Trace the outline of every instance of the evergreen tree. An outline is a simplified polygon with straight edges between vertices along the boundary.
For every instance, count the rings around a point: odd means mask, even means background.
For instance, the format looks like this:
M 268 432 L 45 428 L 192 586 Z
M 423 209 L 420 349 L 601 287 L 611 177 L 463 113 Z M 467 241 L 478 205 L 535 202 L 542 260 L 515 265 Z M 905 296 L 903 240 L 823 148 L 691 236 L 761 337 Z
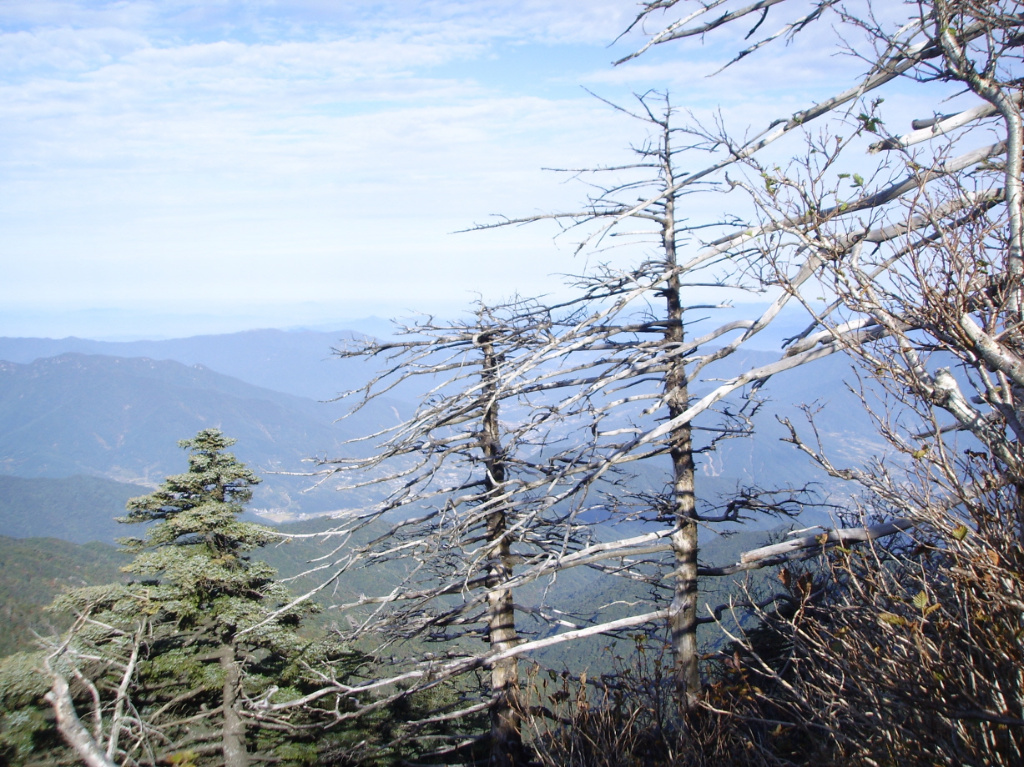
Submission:
M 329 652 L 323 643 L 309 643 L 295 633 L 306 608 L 296 608 L 267 620 L 268 615 L 290 599 L 286 589 L 276 581 L 276 570 L 262 562 L 249 560 L 248 553 L 276 539 L 272 529 L 238 519 L 260 479 L 226 450 L 234 441 L 209 428 L 178 444 L 189 451 L 188 472 L 168 477 L 154 493 L 129 500 L 123 523 L 151 523 L 142 536 L 120 539 L 121 545 L 136 557 L 124 570 L 139 578 L 135 582 L 75 590 L 59 599 L 56 606 L 74 610 L 84 617 L 75 640 L 103 649 L 97 657 L 120 659 L 107 665 L 107 687 L 130 690 L 105 708 L 111 711 L 137 711 L 107 725 L 108 758 L 118 751 L 117 744 L 133 738 L 136 748 L 152 751 L 155 762 L 175 758 L 194 764 L 223 764 L 227 767 L 247 767 L 254 751 L 266 751 L 282 744 L 270 732 L 290 732 L 292 726 L 282 715 L 260 716 L 269 702 L 297 698 L 309 690 L 303 664 L 325 660 Z M 119 686 L 108 683 L 115 667 L 125 682 Z M 295 708 L 307 717 L 317 712 L 305 706 Z M 296 745 L 287 747 L 297 757 Z M 90 657 L 81 651 L 74 658 Z

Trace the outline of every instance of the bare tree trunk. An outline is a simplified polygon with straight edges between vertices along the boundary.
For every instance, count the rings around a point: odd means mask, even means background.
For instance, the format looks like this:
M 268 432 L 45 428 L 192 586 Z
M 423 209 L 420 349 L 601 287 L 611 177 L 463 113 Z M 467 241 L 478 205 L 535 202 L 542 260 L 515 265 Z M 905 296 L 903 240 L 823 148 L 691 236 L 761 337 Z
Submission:
M 671 452 L 673 467 L 673 496 L 675 527 L 671 539 L 676 568 L 674 573 L 676 580 L 669 619 L 675 663 L 675 677 L 679 704 L 687 710 L 695 706 L 701 687 L 698 659 L 697 637 L 698 571 L 698 537 L 694 485 L 694 467 L 690 429 L 688 425 L 678 429 Z M 682 412 L 685 408 L 670 408 L 670 418 Z M 677 389 L 677 395 L 686 396 L 685 382 L 681 390 Z
M 506 535 L 507 521 L 504 507 L 500 506 L 487 516 L 487 539 L 492 545 L 489 556 L 487 585 L 489 642 L 492 652 L 503 652 L 519 643 L 515 627 L 514 603 L 511 590 L 500 586 L 511 578 L 512 570 L 510 543 Z M 495 662 L 492 668 L 491 748 L 490 763 L 496 767 L 507 767 L 521 762 L 522 745 L 518 701 L 518 662 L 515 656 Z M 487 335 L 482 333 L 479 340 L 484 357 L 482 370 L 484 406 L 482 429 L 482 447 L 487 475 L 486 482 L 489 496 L 500 494 L 506 478 L 506 469 L 500 438 L 497 392 L 500 359 Z
M 108 759 L 103 750 L 82 723 L 75 710 L 68 683 L 59 673 L 50 670 L 51 682 L 51 689 L 45 696 L 50 703 L 55 713 L 58 731 L 68 744 L 88 767 L 116 767 L 115 763 Z
M 237 709 L 238 692 L 241 681 L 233 643 L 226 643 L 221 647 L 220 663 L 224 676 L 222 695 L 223 712 L 222 749 L 225 767 L 249 767 L 249 758 L 245 743 L 245 725 Z
M 674 657 L 674 671 L 679 705 L 686 711 L 695 705 L 701 687 L 697 648 L 698 560 L 698 533 L 694 479 L 695 473 L 691 425 L 686 423 L 674 428 L 670 437 L 670 455 L 672 463 L 672 483 L 671 498 L 674 520 L 674 529 L 671 540 L 675 561 L 674 575 L 676 579 L 669 620 Z M 668 321 L 665 333 L 666 346 L 670 349 L 681 345 L 684 339 L 683 316 L 677 267 L 674 197 L 669 193 L 664 200 L 665 210 L 662 222 L 662 236 L 666 267 L 671 270 L 664 290 Z M 676 418 L 689 408 L 688 380 L 683 355 L 669 355 L 664 387 L 670 421 Z M 668 116 L 666 116 L 662 145 L 665 188 L 672 189 L 674 184 Z
M 503 767 L 520 763 L 521 742 L 520 717 L 518 702 L 518 666 L 516 657 L 510 657 L 496 662 L 492 668 L 491 683 L 494 702 L 491 711 L 491 765 Z M 493 588 L 488 595 L 488 622 L 491 651 L 500 652 L 514 647 L 519 643 L 515 627 L 514 608 L 511 589 Z M 508 579 L 511 567 L 508 563 L 510 548 L 507 541 L 502 541 L 496 548 L 489 572 L 489 582 L 500 583 Z M 504 513 L 496 512 L 488 519 L 488 536 L 500 536 L 505 528 Z

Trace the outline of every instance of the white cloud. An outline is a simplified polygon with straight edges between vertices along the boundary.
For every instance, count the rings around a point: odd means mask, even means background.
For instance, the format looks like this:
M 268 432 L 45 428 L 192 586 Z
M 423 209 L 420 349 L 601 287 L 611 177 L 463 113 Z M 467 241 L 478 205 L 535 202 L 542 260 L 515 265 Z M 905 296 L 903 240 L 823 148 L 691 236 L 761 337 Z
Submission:
M 494 297 L 558 289 L 549 273 L 575 271 L 568 247 L 555 251 L 547 228 L 454 236 L 447 234 L 501 212 L 516 215 L 576 207 L 585 191 L 541 172 L 543 166 L 587 166 L 624 159 L 642 128 L 573 87 L 585 82 L 612 99 L 627 100 L 631 90 L 671 86 L 677 103 L 707 117 L 721 103 L 731 124 L 758 123 L 763 115 L 804 105 L 805 93 L 791 88 L 795 79 L 805 83 L 807 97 L 834 87 L 846 65 L 802 42 L 755 56 L 711 80 L 702 77 L 726 50 L 712 45 L 699 55 L 670 45 L 619 69 L 603 63 L 632 50 L 636 36 L 610 50 L 605 47 L 632 19 L 633 8 L 620 0 L 493 0 L 436 0 L 144 1 L 11 0 L 0 5 L 0 246 L 5 272 L 0 299 L 25 305 L 91 300 L 107 306 L 176 294 L 215 303 L 326 300 L 414 304 L 417 297 L 461 302 L 478 290 Z M 756 100 L 739 100 L 755 74 L 763 85 Z

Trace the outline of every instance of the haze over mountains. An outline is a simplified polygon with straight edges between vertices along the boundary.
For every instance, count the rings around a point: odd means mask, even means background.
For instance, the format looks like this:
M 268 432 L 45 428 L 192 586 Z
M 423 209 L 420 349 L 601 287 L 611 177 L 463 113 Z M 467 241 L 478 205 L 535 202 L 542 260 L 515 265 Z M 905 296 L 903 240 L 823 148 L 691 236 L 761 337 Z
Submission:
M 38 338 L 0 338 L 0 360 L 25 363 L 70 352 L 92 355 L 174 361 L 188 366 L 199 365 L 257 386 L 316 400 L 327 400 L 352 387 L 366 375 L 365 366 L 332 358 L 332 349 L 363 336 L 353 331 L 321 332 L 265 329 L 218 335 L 207 335 L 168 340 L 111 342 L 70 337 L 60 339 Z
M 332 332 L 262 330 L 164 341 L 103 342 L 74 338 L 56 339 L 0 338 L 0 473 L 9 477 L 0 487 L 0 535 L 54 535 L 70 540 L 111 540 L 112 517 L 121 511 L 125 499 L 184 469 L 184 455 L 176 444 L 203 428 L 217 427 L 238 440 L 235 453 L 265 478 L 250 507 L 272 521 L 294 520 L 369 505 L 374 490 L 340 494 L 327 487 L 311 492 L 312 479 L 275 473 L 310 471 L 309 457 L 349 455 L 348 440 L 377 431 L 413 410 L 416 392 L 407 387 L 394 397 L 377 400 L 354 416 L 338 421 L 348 405 L 321 401 L 364 383 L 376 364 L 337 359 L 331 349 L 360 338 L 351 331 Z M 757 416 L 757 437 L 726 441 L 719 452 L 701 459 L 707 487 L 722 491 L 757 480 L 797 484 L 809 481 L 808 461 L 778 440 L 784 433 L 775 416 L 801 417 L 797 405 L 824 399 L 853 402 L 841 381 L 849 372 L 849 362 L 839 356 L 818 362 L 812 376 L 802 371 L 771 380 L 761 393 L 777 398 Z M 104 486 L 103 497 L 117 500 L 116 508 L 97 509 L 95 525 L 82 519 L 89 509 L 74 509 L 74 523 L 60 510 L 71 511 L 64 498 L 76 475 L 128 484 Z M 874 448 L 865 425 L 849 420 L 854 407 L 830 407 L 822 413 L 818 428 L 842 436 L 843 451 L 853 458 Z M 757 351 L 731 357 L 718 374 L 723 377 L 767 361 L 772 355 Z M 55 478 L 64 482 L 60 487 L 46 485 Z M 18 485 L 12 478 L 35 482 Z
M 307 458 L 345 455 L 351 449 L 343 443 L 396 421 L 409 405 L 392 398 L 379 400 L 350 418 L 337 422 L 348 406 L 321 402 L 306 395 L 328 398 L 363 381 L 363 365 L 332 359 L 331 348 L 352 338 L 352 333 L 291 333 L 269 330 L 168 341 L 116 343 L 75 339 L 0 339 L 0 398 L 0 473 L 39 480 L 31 486 L 40 499 L 53 495 L 41 478 L 66 478 L 78 475 L 132 483 L 126 496 L 123 488 L 113 495 L 126 497 L 141 494 L 170 474 L 183 471 L 185 458 L 176 442 L 214 425 L 239 440 L 234 452 L 264 477 L 251 506 L 278 521 L 339 510 L 348 502 L 365 502 L 359 494 L 343 499 L 328 489 L 306 493 L 314 480 L 272 473 L 311 471 Z M 81 541 L 77 530 L 108 531 L 113 523 L 108 505 L 98 525 L 52 525 L 57 512 L 48 507 L 33 515 L 21 510 L 19 524 L 0 518 L 0 534 L 31 535 L 49 534 Z
M 406 385 L 396 396 L 375 401 L 354 416 L 338 421 L 348 405 L 321 401 L 364 383 L 377 364 L 338 360 L 331 349 L 361 337 L 349 331 L 328 332 L 261 330 L 163 341 L 103 342 L 80 339 L 0 338 L 0 605 L 12 628 L 0 654 L 33 647 L 33 633 L 59 629 L 42 609 L 62 587 L 119 580 L 124 557 L 111 545 L 117 537 L 138 532 L 117 523 L 128 498 L 145 493 L 166 476 L 185 470 L 185 454 L 175 445 L 203 428 L 217 427 L 238 440 L 233 452 L 263 477 L 249 508 L 267 522 L 302 522 L 291 530 L 323 529 L 331 523 L 314 517 L 370 507 L 378 496 L 376 488 L 338 492 L 328 485 L 311 492 L 312 479 L 273 473 L 311 470 L 310 456 L 341 456 L 353 448 L 346 440 L 372 433 L 412 412 L 418 392 Z M 865 422 L 851 421 L 854 397 L 841 383 L 850 371 L 848 361 L 838 356 L 818 362 L 813 371 L 772 379 L 760 393 L 774 399 L 756 417 L 756 437 L 725 441 L 717 452 L 701 456 L 698 493 L 706 504 L 747 484 L 801 485 L 821 478 L 793 448 L 778 441 L 784 433 L 775 416 L 801 419 L 800 404 L 830 399 L 817 424 L 821 432 L 841 436 L 841 452 L 854 459 L 876 448 Z M 708 534 L 701 555 L 719 564 L 761 541 L 765 529 L 779 524 L 770 519 L 731 538 Z M 308 559 L 320 554 L 312 542 L 268 549 L 260 554 L 286 575 L 300 573 Z M 617 585 L 605 594 L 593 574 L 576 574 L 570 603 L 593 604 L 636 598 Z M 727 377 L 775 358 L 771 353 L 754 351 L 729 358 L 713 375 Z M 663 479 L 657 466 L 642 466 L 637 481 L 656 487 Z M 382 576 L 356 572 L 342 586 L 357 593 L 372 588 L 358 579 Z

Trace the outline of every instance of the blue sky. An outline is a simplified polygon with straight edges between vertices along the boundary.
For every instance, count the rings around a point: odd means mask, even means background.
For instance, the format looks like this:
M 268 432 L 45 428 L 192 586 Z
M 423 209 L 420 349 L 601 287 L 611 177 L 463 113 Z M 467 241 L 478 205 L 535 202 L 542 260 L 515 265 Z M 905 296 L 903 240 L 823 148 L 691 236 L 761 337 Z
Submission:
M 630 0 L 420 0 L 158 1 L 4 0 L 0 16 L 0 335 L 73 335 L 110 338 L 166 337 L 260 327 L 323 326 L 366 315 L 402 315 L 414 311 L 453 312 L 475 299 L 558 292 L 562 273 L 575 271 L 571 244 L 553 241 L 554 229 L 543 226 L 453 235 L 500 212 L 514 216 L 576 207 L 587 191 L 541 170 L 547 166 L 592 166 L 624 159 L 639 127 L 583 91 L 584 86 L 613 101 L 628 101 L 632 92 L 665 87 L 699 117 L 719 108 L 737 129 L 759 125 L 829 94 L 860 66 L 818 39 L 798 39 L 708 80 L 726 53 L 714 43 L 666 46 L 620 68 L 610 64 L 644 42 L 642 31 L 613 43 L 638 10 Z

